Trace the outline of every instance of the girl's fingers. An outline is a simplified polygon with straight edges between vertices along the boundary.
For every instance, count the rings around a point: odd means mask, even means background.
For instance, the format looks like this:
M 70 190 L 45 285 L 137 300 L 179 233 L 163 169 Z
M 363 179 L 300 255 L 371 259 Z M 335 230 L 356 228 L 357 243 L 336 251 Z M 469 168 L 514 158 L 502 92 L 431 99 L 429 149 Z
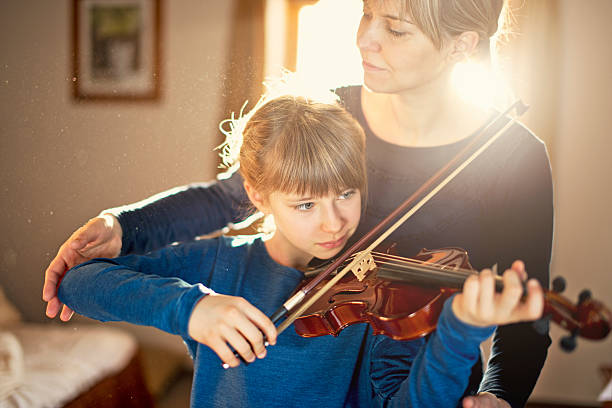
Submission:
M 524 263 L 520 260 L 515 260 L 517 261 L 514 261 L 511 267 L 512 270 L 516 271 L 519 275 L 521 282 L 527 280 L 527 272 L 526 272 Z
M 463 288 L 463 304 L 465 305 L 465 309 L 471 314 L 475 314 L 477 310 L 478 303 L 479 289 L 480 283 L 477 275 L 472 275 L 466 279 Z
M 221 330 L 221 337 L 241 356 L 243 360 L 250 363 L 255 360 L 254 348 L 255 346 L 250 343 L 249 339 L 246 338 L 242 332 L 245 328 L 239 325 L 236 328 L 232 327 L 227 327 Z
M 257 333 L 251 333 L 250 337 L 254 338 L 258 338 L 261 336 L 265 336 L 265 339 L 269 344 L 274 345 L 276 342 L 277 331 L 276 328 L 270 319 L 265 314 L 255 307 L 249 304 L 249 307 L 245 311 L 247 317 L 258 327 Z M 261 345 L 263 346 L 263 339 Z M 259 350 L 261 352 L 264 350 Z M 256 353 L 259 355 L 261 353 Z
M 497 311 L 498 319 L 497 324 L 501 324 L 507 321 L 513 320 L 513 315 L 517 312 L 518 308 L 517 307 L 520 303 L 523 292 L 521 277 L 517 271 L 513 269 L 507 269 L 503 275 L 503 283 L 504 287 L 502 293 L 498 296 Z
M 525 303 L 522 305 L 523 309 L 523 320 L 534 320 L 539 319 L 542 315 L 544 307 L 544 295 L 542 287 L 536 279 L 530 279 L 527 283 L 527 297 Z
M 220 338 L 216 338 L 209 341 L 208 345 L 219 357 L 223 363 L 224 368 L 232 367 L 236 367 L 240 364 L 240 360 L 235 356 L 233 352 L 227 344 Z
M 492 271 L 489 269 L 484 269 L 479 275 L 479 283 L 478 306 L 478 311 L 480 318 L 487 322 L 490 320 L 495 311 L 494 305 L 495 287 L 495 280 Z

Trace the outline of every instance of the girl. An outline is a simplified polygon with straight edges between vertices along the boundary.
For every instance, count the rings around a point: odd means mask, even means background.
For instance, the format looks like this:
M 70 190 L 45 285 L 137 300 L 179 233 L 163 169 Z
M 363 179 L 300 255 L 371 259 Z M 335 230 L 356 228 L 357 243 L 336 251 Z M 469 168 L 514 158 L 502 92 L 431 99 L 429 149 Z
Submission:
M 366 133 L 368 185 L 367 207 L 354 237 L 359 237 L 377 223 L 466 145 L 491 116 L 493 111 L 476 109 L 458 96 L 451 85 L 451 74 L 456 64 L 465 58 L 489 61 L 492 39 L 501 32 L 498 23 L 506 11 L 503 0 L 366 0 L 356 40 L 363 59 L 364 85 L 337 89 L 345 107 L 361 124 Z M 529 130 L 517 123 L 511 127 L 476 161 L 390 237 L 401 255 L 412 256 L 422 248 L 461 247 L 468 251 L 471 262 L 478 270 L 497 263 L 503 270 L 519 257 L 543 286 L 548 286 L 553 227 L 552 182 L 546 148 Z M 208 186 L 193 186 L 147 205 L 106 211 L 104 216 L 95 218 L 79 230 L 63 245 L 47 270 L 43 299 L 49 301 L 47 314 L 55 317 L 62 305 L 55 296 L 55 287 L 67 267 L 92 257 L 144 252 L 177 240 L 186 239 L 212 231 L 242 219 L 241 204 L 246 197 L 240 176 L 237 172 L 233 177 Z M 547 353 L 550 337 L 535 332 L 529 324 L 499 327 L 495 334 L 491 356 L 483 377 L 481 363 L 475 365 L 474 379 L 465 394 L 480 394 L 480 401 L 503 406 L 523 406 L 535 384 Z M 66 308 L 61 316 L 65 321 L 71 314 Z
M 527 303 L 521 303 L 521 280 L 525 273 L 520 261 L 504 275 L 504 292 L 495 295 L 493 276 L 489 270 L 466 281 L 465 292 L 447 301 L 438 323 L 438 329 L 429 340 L 395 341 L 383 336 L 373 336 L 369 325 L 355 325 L 345 328 L 338 337 L 303 338 L 289 330 L 277 338 L 275 327 L 267 317 L 280 307 L 304 277 L 301 270 L 315 257 L 326 260 L 339 252 L 358 226 L 363 193 L 366 189 L 363 132 L 355 120 L 338 106 L 294 97 L 278 97 L 262 105 L 250 118 L 244 130 L 239 164 L 245 190 L 253 206 L 274 221 L 275 228 L 269 237 L 240 244 L 228 236 L 173 245 L 142 256 L 92 260 L 69 270 L 58 289 L 61 301 L 79 313 L 102 321 L 121 320 L 152 326 L 182 336 L 194 360 L 195 371 L 191 397 L 191 407 L 230 406 L 275 407 L 322 405 L 326 407 L 399 405 L 404 406 L 453 406 L 458 402 L 466 386 L 471 368 L 479 355 L 479 344 L 493 332 L 491 324 L 538 318 L 543 306 L 543 293 L 535 280 L 529 281 Z M 239 366 L 232 347 L 249 363 L 259 358 L 256 364 Z M 263 335 L 274 347 L 266 352 Z M 216 355 L 232 370 L 224 369 Z

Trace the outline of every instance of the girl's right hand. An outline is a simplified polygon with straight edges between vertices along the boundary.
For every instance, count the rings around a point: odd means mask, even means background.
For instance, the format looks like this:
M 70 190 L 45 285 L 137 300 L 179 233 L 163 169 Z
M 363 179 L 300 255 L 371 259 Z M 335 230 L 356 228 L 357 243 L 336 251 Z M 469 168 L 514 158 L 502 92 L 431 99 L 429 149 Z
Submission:
M 262 312 L 243 298 L 212 293 L 205 296 L 195 306 L 188 323 L 188 332 L 191 338 L 198 342 L 206 345 L 212 349 L 228 367 L 237 367 L 241 362 L 234 354 L 230 346 L 247 362 L 253 362 L 256 358 L 264 358 L 266 354 L 265 340 L 273 346 L 276 342 L 277 331 L 271 320 Z

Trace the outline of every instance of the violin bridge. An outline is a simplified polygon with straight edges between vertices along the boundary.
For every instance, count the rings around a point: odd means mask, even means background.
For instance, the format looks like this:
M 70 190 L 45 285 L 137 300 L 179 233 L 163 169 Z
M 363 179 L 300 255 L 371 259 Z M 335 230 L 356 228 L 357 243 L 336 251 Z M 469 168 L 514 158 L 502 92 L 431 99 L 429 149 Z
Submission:
M 358 281 L 362 281 L 365 277 L 367 272 L 376 268 L 376 264 L 370 252 L 361 261 L 352 268 L 351 267 L 351 272 L 355 275 Z

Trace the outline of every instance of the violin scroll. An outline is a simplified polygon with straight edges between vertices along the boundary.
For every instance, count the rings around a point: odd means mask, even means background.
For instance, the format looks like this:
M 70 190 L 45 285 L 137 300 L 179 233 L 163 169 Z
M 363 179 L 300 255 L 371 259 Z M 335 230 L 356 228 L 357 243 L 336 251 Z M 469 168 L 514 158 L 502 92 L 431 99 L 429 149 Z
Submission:
M 552 281 L 552 290 L 545 293 L 544 317 L 533 324 L 539 333 L 545 333 L 548 328 L 548 322 L 553 321 L 570 333 L 560 340 L 561 348 L 565 351 L 570 352 L 575 349 L 577 336 L 593 340 L 599 340 L 604 338 L 610 333 L 610 323 L 612 319 L 612 314 L 603 303 L 592 298 L 591 292 L 585 289 L 579 295 L 576 305 L 560 294 L 565 288 L 565 281 L 561 276 Z

